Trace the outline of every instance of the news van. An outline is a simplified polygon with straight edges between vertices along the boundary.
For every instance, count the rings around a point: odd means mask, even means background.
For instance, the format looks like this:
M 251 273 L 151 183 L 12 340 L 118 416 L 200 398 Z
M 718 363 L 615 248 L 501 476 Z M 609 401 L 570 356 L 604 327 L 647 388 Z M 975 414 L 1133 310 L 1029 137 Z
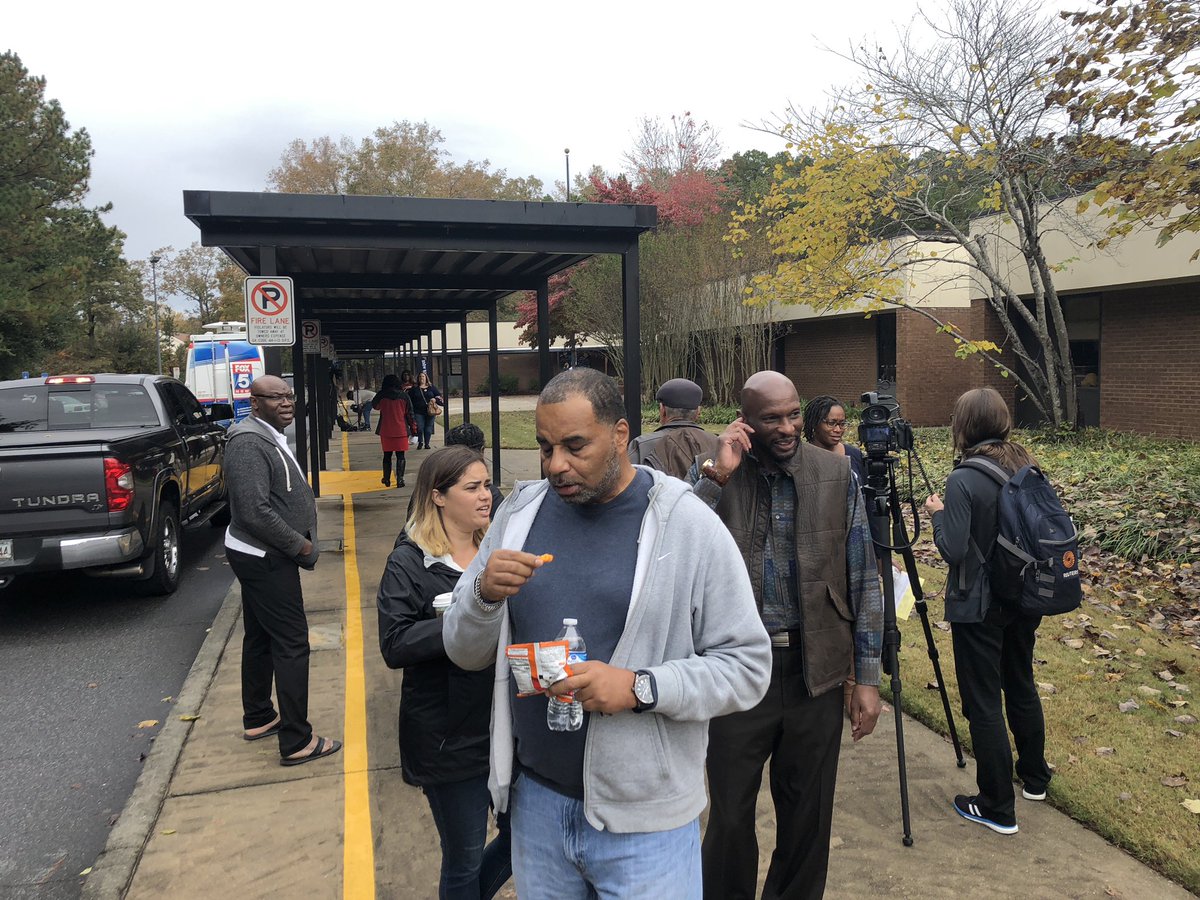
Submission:
M 236 423 L 250 414 L 250 386 L 253 380 L 265 374 L 264 348 L 249 343 L 245 322 L 223 321 L 203 325 L 204 333 L 191 335 L 188 349 L 185 382 L 203 406 L 207 407 L 215 403 L 227 403 L 233 405 Z

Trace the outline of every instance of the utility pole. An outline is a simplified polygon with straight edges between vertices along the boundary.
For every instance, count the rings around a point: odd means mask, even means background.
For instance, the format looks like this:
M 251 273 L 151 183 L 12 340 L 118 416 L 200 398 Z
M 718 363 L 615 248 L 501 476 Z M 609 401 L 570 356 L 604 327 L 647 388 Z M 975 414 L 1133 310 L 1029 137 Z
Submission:
M 154 311 L 154 326 L 155 344 L 157 364 L 157 371 L 160 376 L 162 375 L 161 334 L 160 331 L 156 273 L 156 267 L 162 258 L 157 255 L 152 255 L 149 260 L 152 268 L 152 276 Z

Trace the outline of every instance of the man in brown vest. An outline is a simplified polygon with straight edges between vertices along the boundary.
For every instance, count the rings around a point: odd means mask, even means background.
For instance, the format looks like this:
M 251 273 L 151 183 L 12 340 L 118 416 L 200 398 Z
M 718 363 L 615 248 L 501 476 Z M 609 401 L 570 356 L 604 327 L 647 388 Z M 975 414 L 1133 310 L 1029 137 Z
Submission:
M 846 459 L 801 441 L 802 408 L 795 385 L 781 373 L 762 370 L 749 378 L 742 389 L 740 416 L 721 434 L 715 459 L 697 459 L 689 475 L 697 495 L 713 507 L 732 534 L 745 560 L 764 625 L 773 638 L 773 669 L 767 696 L 756 708 L 711 720 L 707 763 L 711 808 L 703 845 L 704 895 L 713 900 L 753 900 L 757 880 L 758 846 L 755 831 L 755 806 L 764 764 L 771 758 L 770 785 L 777 818 L 776 844 L 762 895 L 765 900 L 793 900 L 822 897 L 826 880 L 834 793 L 843 717 L 843 682 L 853 675 L 858 680 L 849 701 L 853 740 L 872 733 L 880 711 L 879 685 L 882 636 L 882 597 L 864 504 Z
M 699 385 L 685 378 L 675 378 L 664 382 L 657 393 L 660 425 L 655 431 L 641 435 L 629 443 L 628 454 L 631 462 L 650 467 L 684 480 L 689 469 L 697 457 L 715 456 L 718 447 L 717 436 L 704 429 L 697 421 L 703 393 Z

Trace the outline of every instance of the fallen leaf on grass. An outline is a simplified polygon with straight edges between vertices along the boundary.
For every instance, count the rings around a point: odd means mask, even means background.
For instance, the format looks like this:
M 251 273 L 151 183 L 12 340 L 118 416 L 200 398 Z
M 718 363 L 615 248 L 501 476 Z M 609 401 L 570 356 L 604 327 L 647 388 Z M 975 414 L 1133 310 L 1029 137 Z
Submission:
M 1173 681 L 1175 677 L 1174 673 L 1168 669 L 1156 673 L 1159 678 L 1164 681 L 1169 682 Z
M 1062 643 L 1070 649 L 1077 650 L 1082 649 L 1084 645 L 1084 641 L 1080 639 L 1063 639 Z
M 1115 754 L 1115 749 L 1111 747 L 1097 747 L 1094 753 L 1098 756 L 1105 757 L 1111 756 Z
M 925 686 L 927 690 L 939 690 L 940 687 L 937 681 L 929 681 Z
M 1118 802 L 1126 802 L 1132 799 L 1132 795 L 1127 792 L 1123 792 L 1117 796 Z
M 1179 731 L 1171 729 L 1166 729 L 1165 733 L 1172 737 L 1181 738 L 1183 737 L 1183 733 Z
M 1174 717 L 1174 721 L 1177 723 L 1187 725 L 1192 725 L 1197 723 L 1196 717 L 1187 714 Z
M 1140 709 L 1140 705 L 1133 698 L 1123 701 L 1118 704 L 1118 708 L 1120 712 L 1125 713 Z
M 1159 780 L 1163 786 L 1171 788 L 1177 788 L 1188 784 L 1188 779 L 1185 773 L 1180 773 L 1175 775 L 1165 777 Z
M 1104 677 L 1107 682 L 1116 682 L 1122 680 L 1124 677 L 1124 673 L 1118 672 L 1107 672 Z
M 944 621 L 936 623 L 936 627 L 941 630 L 948 633 L 951 629 L 949 623 Z
M 1190 812 L 1194 814 L 1200 814 L 1200 799 L 1187 799 L 1182 801 L 1181 805 Z
M 158 720 L 149 719 L 151 720 L 144 720 L 138 723 L 137 728 L 142 729 L 153 728 L 159 724 Z
M 188 714 L 186 715 L 180 715 L 179 718 L 180 721 L 189 722 L 196 721 L 201 718 L 200 715 L 194 714 Z
M 1176 708 L 1180 708 L 1184 707 L 1188 705 L 1188 701 L 1179 699 L 1176 699 L 1167 701 L 1168 705 Z
M 1162 691 L 1145 685 L 1142 685 L 1137 688 L 1137 692 L 1143 696 L 1155 698 L 1162 696 Z
M 1048 694 L 1055 694 L 1059 691 L 1054 684 L 1050 683 L 1036 682 L 1038 689 Z
M 1139 657 L 1143 657 L 1146 656 L 1146 651 L 1140 647 L 1135 649 L 1134 654 Z
M 1068 754 L 1068 765 L 1073 765 L 1079 762 L 1079 757 L 1073 754 Z

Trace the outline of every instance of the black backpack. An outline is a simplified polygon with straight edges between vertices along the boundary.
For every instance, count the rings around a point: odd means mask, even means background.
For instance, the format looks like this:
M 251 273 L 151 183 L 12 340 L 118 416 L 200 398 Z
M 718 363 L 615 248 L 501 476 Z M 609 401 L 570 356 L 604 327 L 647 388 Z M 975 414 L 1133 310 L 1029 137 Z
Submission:
M 959 464 L 984 472 L 1001 486 L 998 501 L 998 536 L 987 558 L 971 540 L 979 561 L 987 566 L 991 590 L 1002 602 L 1028 615 L 1055 615 L 1073 611 L 1080 606 L 1082 595 L 1078 566 L 1078 532 L 1054 489 L 1037 466 L 1026 465 L 1012 475 L 987 457 L 974 456 Z

